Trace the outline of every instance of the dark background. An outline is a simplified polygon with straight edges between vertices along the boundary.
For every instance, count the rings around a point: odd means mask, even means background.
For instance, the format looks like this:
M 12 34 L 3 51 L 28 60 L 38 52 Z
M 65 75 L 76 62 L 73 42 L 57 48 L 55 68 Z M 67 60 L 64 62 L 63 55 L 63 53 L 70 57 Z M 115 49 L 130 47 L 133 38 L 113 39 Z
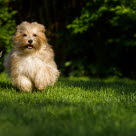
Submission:
M 0 69 L 1 73 L 4 70 L 2 65 L 4 57 L 13 45 L 11 43 L 10 39 L 12 35 L 15 31 L 15 27 L 23 21 L 27 21 L 31 22 L 35 21 L 42 24 L 46 26 L 46 34 L 49 42 L 53 47 L 55 51 L 55 58 L 59 68 L 63 76 L 80 76 L 101 77 L 105 77 L 114 76 L 123 77 L 136 78 L 136 12 L 136 4 L 135 0 L 128 0 L 130 1 L 122 0 L 67 0 L 63 1 L 57 0 L 36 0 L 38 1 L 30 0 L 0 0 L 0 50 L 4 50 L 3 56 L 0 63 Z

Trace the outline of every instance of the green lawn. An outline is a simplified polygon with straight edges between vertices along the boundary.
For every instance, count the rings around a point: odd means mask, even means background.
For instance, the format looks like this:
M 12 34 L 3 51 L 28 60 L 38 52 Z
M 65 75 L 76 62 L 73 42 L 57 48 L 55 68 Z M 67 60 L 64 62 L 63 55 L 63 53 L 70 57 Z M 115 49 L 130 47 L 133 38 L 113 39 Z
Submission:
M 25 93 L 19 92 L 12 88 L 10 81 L 5 75 L 6 74 L 1 74 L 0 77 L 0 136 L 59 136 L 136 136 L 136 81 L 125 79 L 110 78 L 101 80 L 101 79 L 76 78 L 61 78 L 57 84 L 53 87 L 49 87 L 42 92 Z

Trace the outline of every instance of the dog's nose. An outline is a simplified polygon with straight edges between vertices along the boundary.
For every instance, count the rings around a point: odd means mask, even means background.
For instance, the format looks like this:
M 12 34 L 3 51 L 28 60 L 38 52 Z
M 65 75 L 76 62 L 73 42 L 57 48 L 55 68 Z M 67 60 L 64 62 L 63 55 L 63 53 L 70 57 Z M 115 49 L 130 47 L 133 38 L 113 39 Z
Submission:
M 27 41 L 31 44 L 33 41 L 34 40 L 29 40 Z

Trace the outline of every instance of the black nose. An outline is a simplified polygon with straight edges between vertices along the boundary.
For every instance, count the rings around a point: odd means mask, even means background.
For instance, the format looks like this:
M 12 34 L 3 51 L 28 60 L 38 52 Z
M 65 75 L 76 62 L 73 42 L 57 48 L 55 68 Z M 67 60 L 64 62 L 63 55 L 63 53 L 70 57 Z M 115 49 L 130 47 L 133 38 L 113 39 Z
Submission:
M 31 44 L 33 41 L 34 40 L 29 40 L 27 41 Z

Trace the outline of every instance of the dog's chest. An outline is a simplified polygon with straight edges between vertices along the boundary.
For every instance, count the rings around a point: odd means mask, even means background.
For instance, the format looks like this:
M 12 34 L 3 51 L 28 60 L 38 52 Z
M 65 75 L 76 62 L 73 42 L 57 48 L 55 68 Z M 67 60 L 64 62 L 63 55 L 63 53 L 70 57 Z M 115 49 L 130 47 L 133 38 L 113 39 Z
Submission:
M 41 60 L 39 58 L 33 57 L 27 57 L 23 59 L 19 62 L 18 69 L 19 72 L 25 74 L 29 74 L 30 76 L 30 74 L 38 72 L 40 69 L 41 68 L 45 66 L 45 63 Z

